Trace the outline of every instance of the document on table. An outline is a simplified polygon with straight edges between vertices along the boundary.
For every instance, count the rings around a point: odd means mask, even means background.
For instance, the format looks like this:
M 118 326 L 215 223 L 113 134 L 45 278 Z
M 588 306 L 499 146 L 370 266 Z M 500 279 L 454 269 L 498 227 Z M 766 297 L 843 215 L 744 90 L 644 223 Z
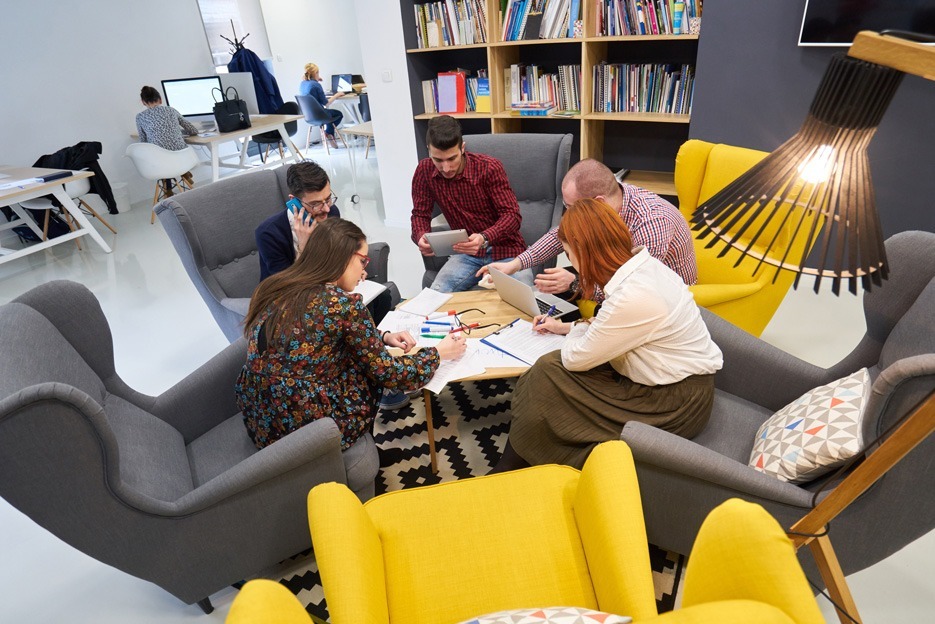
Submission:
M 441 360 L 439 367 L 430 381 L 430 382 L 423 387 L 436 394 L 440 393 L 448 383 L 463 378 L 483 374 L 486 370 L 477 360 L 476 356 L 466 353 L 456 360 Z
M 511 368 L 528 366 L 526 363 L 496 348 L 483 343 L 481 340 L 473 339 L 467 340 L 467 354 L 475 355 L 479 364 L 483 365 L 485 369 L 492 368 Z
M 545 333 L 541 334 L 533 332 L 531 322 L 519 319 L 509 325 L 483 339 L 482 342 L 488 346 L 494 347 L 518 359 L 531 366 L 544 354 L 561 349 L 565 340 L 565 336 Z
M 381 321 L 377 328 L 380 332 L 387 331 L 393 333 L 406 331 L 410 333 L 417 342 L 417 346 L 424 347 L 436 346 L 442 339 L 425 337 L 421 336 L 421 332 L 422 327 L 427 326 L 424 317 L 395 310 L 391 310 L 387 314 Z M 438 335 L 447 334 L 450 326 L 439 326 Z M 434 329 L 437 325 L 427 325 Z
M 352 292 L 361 295 L 363 304 L 367 305 L 388 288 L 384 285 L 370 280 L 361 280 Z
M 410 299 L 398 308 L 401 311 L 406 312 L 424 317 L 434 312 L 451 298 L 451 294 L 439 292 L 426 287 L 419 295 Z

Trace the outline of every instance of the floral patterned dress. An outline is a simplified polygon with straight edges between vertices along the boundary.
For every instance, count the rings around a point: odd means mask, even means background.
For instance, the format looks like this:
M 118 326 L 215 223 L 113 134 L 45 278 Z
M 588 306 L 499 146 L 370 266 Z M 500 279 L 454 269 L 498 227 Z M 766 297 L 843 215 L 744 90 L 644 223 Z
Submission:
M 273 309 L 268 309 L 261 315 L 251 331 L 246 362 L 236 384 L 237 399 L 249 434 L 258 448 L 262 448 L 310 422 L 325 417 L 335 419 L 342 436 L 342 449 L 348 449 L 363 433 L 370 431 L 382 389 L 411 391 L 427 383 L 438 367 L 440 359 L 436 348 L 423 349 L 415 354 L 394 357 L 389 354 L 359 295 L 348 293 L 336 286 L 327 285 L 310 302 L 300 322 L 286 329 L 291 336 L 288 350 L 282 351 L 275 346 L 281 342 L 267 335 L 265 352 L 257 350 L 260 331 Z

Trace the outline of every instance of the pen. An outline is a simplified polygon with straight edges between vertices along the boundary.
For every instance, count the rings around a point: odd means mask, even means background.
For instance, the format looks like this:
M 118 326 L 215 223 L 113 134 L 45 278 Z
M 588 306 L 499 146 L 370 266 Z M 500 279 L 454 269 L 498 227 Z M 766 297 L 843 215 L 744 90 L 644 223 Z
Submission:
M 452 323 L 448 320 L 444 321 L 436 321 L 428 320 L 424 322 L 427 325 L 434 325 L 447 327 L 451 327 Z
M 456 314 L 456 310 L 449 310 L 442 312 L 435 312 L 431 313 L 424 318 L 428 319 L 434 319 L 443 317 L 448 316 L 452 316 Z
M 540 325 L 549 317 L 556 311 L 556 305 L 553 304 L 549 309 L 545 315 L 537 324 L 537 326 Z
M 462 331 L 466 329 L 473 329 L 479 327 L 480 323 L 471 323 L 471 324 L 460 326 L 449 330 L 449 334 L 458 332 Z
M 422 337 L 428 338 L 443 339 L 447 337 L 446 335 L 439 334 L 423 333 L 419 335 Z

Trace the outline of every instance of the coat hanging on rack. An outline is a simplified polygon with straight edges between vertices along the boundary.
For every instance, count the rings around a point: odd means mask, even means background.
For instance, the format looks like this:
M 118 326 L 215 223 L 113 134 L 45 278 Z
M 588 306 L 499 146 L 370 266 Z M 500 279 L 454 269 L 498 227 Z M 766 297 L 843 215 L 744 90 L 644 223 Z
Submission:
M 250 50 L 242 46 L 234 52 L 233 57 L 227 67 L 229 72 L 251 72 L 253 77 L 259 113 L 268 114 L 275 114 L 284 103 L 276 80 L 256 54 Z

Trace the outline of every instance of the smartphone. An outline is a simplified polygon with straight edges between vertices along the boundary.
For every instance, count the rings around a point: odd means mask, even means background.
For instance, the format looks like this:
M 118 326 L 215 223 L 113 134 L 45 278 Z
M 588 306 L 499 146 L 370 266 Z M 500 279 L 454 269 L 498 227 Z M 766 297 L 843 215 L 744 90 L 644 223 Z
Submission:
M 297 215 L 303 207 L 299 199 L 295 198 L 291 198 L 286 202 L 286 206 L 291 210 L 293 214 Z

